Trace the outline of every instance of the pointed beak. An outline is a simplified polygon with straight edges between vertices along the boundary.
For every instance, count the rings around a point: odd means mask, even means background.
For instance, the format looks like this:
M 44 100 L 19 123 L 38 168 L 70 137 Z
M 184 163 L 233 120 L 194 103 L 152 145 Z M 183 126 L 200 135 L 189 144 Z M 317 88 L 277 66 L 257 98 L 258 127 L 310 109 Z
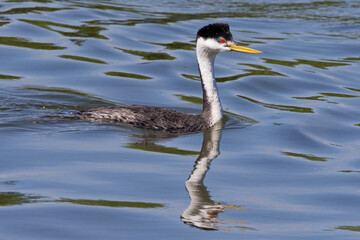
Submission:
M 233 42 L 229 44 L 228 43 L 227 47 L 234 51 L 242 52 L 247 53 L 262 53 L 261 51 L 246 47 L 239 46 L 234 43 L 236 42 Z

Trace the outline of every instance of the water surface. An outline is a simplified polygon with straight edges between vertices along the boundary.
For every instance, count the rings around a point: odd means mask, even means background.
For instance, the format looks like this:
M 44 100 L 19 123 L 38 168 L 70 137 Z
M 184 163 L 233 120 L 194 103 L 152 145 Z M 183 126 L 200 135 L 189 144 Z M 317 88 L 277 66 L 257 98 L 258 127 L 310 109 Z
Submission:
M 360 157 L 360 80 L 360 5 L 358 1 L 187 1 L 53 1 L 21 1 L 9 0 L 0 2 L 0 238 L 7 239 L 297 239 L 358 239 L 360 228 L 359 206 Z M 135 104 L 159 106 L 195 113 L 201 112 L 202 95 L 195 54 L 195 37 L 197 29 L 211 22 L 229 22 L 235 40 L 240 44 L 261 50 L 262 54 L 223 53 L 218 56 L 215 64 L 218 86 L 226 118 L 225 124 L 196 134 L 176 135 L 138 129 L 130 127 L 82 121 L 72 117 L 72 111 L 86 108 L 124 104 Z

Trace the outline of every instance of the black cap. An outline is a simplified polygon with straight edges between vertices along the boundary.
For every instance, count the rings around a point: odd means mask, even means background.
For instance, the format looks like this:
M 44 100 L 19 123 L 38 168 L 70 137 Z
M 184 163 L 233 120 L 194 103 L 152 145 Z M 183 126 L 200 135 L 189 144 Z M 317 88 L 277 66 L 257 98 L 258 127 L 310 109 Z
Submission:
M 225 23 L 212 23 L 214 24 L 210 24 L 203 27 L 197 32 L 197 34 L 196 38 L 202 37 L 205 39 L 209 38 L 213 38 L 218 39 L 216 38 L 222 37 L 228 41 L 233 40 L 232 35 L 230 31 L 229 25 Z

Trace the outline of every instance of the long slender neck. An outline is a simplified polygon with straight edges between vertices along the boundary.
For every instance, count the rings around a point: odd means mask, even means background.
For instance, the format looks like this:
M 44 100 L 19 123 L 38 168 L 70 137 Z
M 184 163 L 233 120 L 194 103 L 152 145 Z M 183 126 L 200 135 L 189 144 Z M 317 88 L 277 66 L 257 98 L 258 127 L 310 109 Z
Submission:
M 207 51 L 205 47 L 198 43 L 196 49 L 197 53 L 197 57 L 202 85 L 203 91 L 203 110 L 202 114 L 205 118 L 209 126 L 213 125 L 221 119 L 223 115 L 222 108 L 217 89 L 214 75 L 213 71 L 214 67 L 214 61 L 217 54 L 211 51 Z

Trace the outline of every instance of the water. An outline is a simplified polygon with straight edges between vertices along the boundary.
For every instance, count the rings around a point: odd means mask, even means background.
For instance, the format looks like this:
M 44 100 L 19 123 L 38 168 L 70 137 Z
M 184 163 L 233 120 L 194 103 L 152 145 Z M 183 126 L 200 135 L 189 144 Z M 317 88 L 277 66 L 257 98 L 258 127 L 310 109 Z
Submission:
M 360 95 L 360 3 L 356 1 L 180 1 L 20 1 L 10 0 L 0 2 L 0 239 L 296 239 L 359 239 L 360 123 L 359 99 Z M 194 38 L 198 28 L 212 22 L 228 22 L 235 38 L 240 44 L 261 50 L 263 54 L 222 53 L 216 59 L 216 77 L 227 120 L 224 127 L 218 126 L 201 133 L 178 136 L 121 126 L 88 122 L 71 118 L 71 111 L 79 109 L 120 104 L 136 104 L 160 106 L 194 113 L 201 111 L 201 90 L 196 63 Z

